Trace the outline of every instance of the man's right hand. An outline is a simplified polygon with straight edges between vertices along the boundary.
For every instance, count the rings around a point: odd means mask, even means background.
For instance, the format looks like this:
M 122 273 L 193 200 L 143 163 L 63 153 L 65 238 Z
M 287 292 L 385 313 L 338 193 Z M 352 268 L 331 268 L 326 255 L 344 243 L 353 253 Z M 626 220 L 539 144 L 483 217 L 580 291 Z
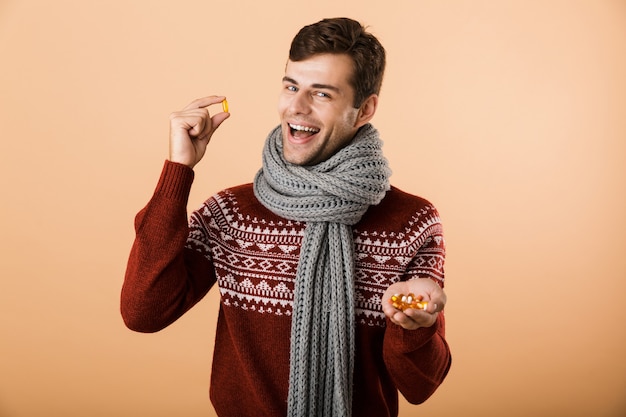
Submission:
M 201 160 L 205 153 L 208 144 L 214 132 L 231 114 L 223 112 L 217 113 L 211 118 L 207 107 L 211 105 L 220 103 L 226 98 L 223 96 L 208 96 L 192 102 L 181 111 L 175 112 L 170 115 L 170 137 L 169 160 L 178 163 L 186 165 L 192 168 Z

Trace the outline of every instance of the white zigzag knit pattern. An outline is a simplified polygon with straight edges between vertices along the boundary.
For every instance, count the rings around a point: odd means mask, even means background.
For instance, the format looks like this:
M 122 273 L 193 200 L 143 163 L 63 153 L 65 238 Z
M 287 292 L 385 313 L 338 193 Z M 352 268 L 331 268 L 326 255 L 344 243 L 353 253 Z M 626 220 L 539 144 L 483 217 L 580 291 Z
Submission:
M 187 247 L 201 253 L 214 264 L 223 305 L 259 313 L 292 316 L 294 282 L 305 225 L 305 223 L 278 218 L 259 218 L 256 214 L 260 203 L 249 213 L 243 209 L 251 207 L 251 201 L 241 201 L 235 188 L 221 192 L 209 200 L 191 216 Z M 402 229 L 393 231 L 364 229 L 359 223 L 353 229 L 356 259 L 355 284 L 355 301 L 356 323 L 360 325 L 386 326 L 380 303 L 382 295 L 391 283 L 418 277 L 428 277 L 442 283 L 445 248 L 439 215 L 432 205 L 426 204 L 413 213 Z

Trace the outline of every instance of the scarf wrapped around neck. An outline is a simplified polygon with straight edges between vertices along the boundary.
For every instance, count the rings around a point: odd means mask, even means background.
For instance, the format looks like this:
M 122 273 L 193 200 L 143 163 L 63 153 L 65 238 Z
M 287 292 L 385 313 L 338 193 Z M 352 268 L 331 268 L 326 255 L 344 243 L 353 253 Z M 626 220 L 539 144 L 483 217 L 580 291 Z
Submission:
M 352 409 L 352 392 L 355 340 L 354 276 L 354 244 L 351 226 L 357 223 L 370 205 L 378 204 L 389 189 L 390 170 L 382 152 L 382 143 L 375 128 L 368 123 L 360 129 L 352 142 L 325 161 L 313 166 L 294 165 L 284 160 L 281 127 L 277 127 L 268 135 L 263 152 L 263 166 L 254 179 L 254 194 L 264 206 L 281 217 L 306 223 L 295 283 L 291 332 L 288 413 L 289 417 L 332 416 L 350 416 Z

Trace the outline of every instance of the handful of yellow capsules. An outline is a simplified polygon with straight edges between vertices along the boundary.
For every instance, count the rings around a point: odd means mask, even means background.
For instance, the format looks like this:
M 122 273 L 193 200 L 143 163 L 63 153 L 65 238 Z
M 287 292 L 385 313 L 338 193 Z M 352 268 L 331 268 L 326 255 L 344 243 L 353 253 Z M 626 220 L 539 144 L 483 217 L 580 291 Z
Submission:
M 408 308 L 425 310 L 429 302 L 422 301 L 423 297 L 421 295 L 416 297 L 412 292 L 407 295 L 401 294 L 395 294 L 390 298 L 390 302 L 394 308 L 403 311 Z
M 227 113 L 229 112 L 229 108 L 228 103 L 226 99 L 225 99 L 221 102 L 222 106 L 223 112 Z

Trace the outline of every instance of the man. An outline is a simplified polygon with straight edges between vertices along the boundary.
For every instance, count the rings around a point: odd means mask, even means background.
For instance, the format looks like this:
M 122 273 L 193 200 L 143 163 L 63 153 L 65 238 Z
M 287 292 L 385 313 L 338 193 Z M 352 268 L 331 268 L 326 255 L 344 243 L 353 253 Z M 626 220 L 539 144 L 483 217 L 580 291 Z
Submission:
M 329 18 L 301 29 L 292 42 L 278 106 L 281 124 L 269 133 L 263 153 L 263 166 L 252 183 L 220 191 L 187 219 L 186 205 L 193 178 L 193 167 L 202 159 L 212 135 L 230 114 L 223 112 L 210 116 L 206 107 L 222 102 L 224 96 L 210 96 L 195 101 L 170 117 L 170 152 L 153 197 L 136 218 L 136 238 L 130 256 L 121 299 L 122 316 L 130 329 L 143 332 L 155 332 L 171 324 L 202 298 L 217 281 L 221 296 L 211 380 L 211 400 L 219 416 L 397 416 L 399 391 L 412 403 L 424 402 L 444 380 L 452 359 L 445 339 L 443 310 L 446 300 L 443 288 L 444 241 L 437 211 L 429 202 L 390 186 L 388 168 L 377 132 L 369 122 L 375 114 L 385 65 L 385 52 L 378 40 L 354 20 Z M 395 309 L 389 301 L 392 295 L 413 293 L 429 303 L 425 309 Z

